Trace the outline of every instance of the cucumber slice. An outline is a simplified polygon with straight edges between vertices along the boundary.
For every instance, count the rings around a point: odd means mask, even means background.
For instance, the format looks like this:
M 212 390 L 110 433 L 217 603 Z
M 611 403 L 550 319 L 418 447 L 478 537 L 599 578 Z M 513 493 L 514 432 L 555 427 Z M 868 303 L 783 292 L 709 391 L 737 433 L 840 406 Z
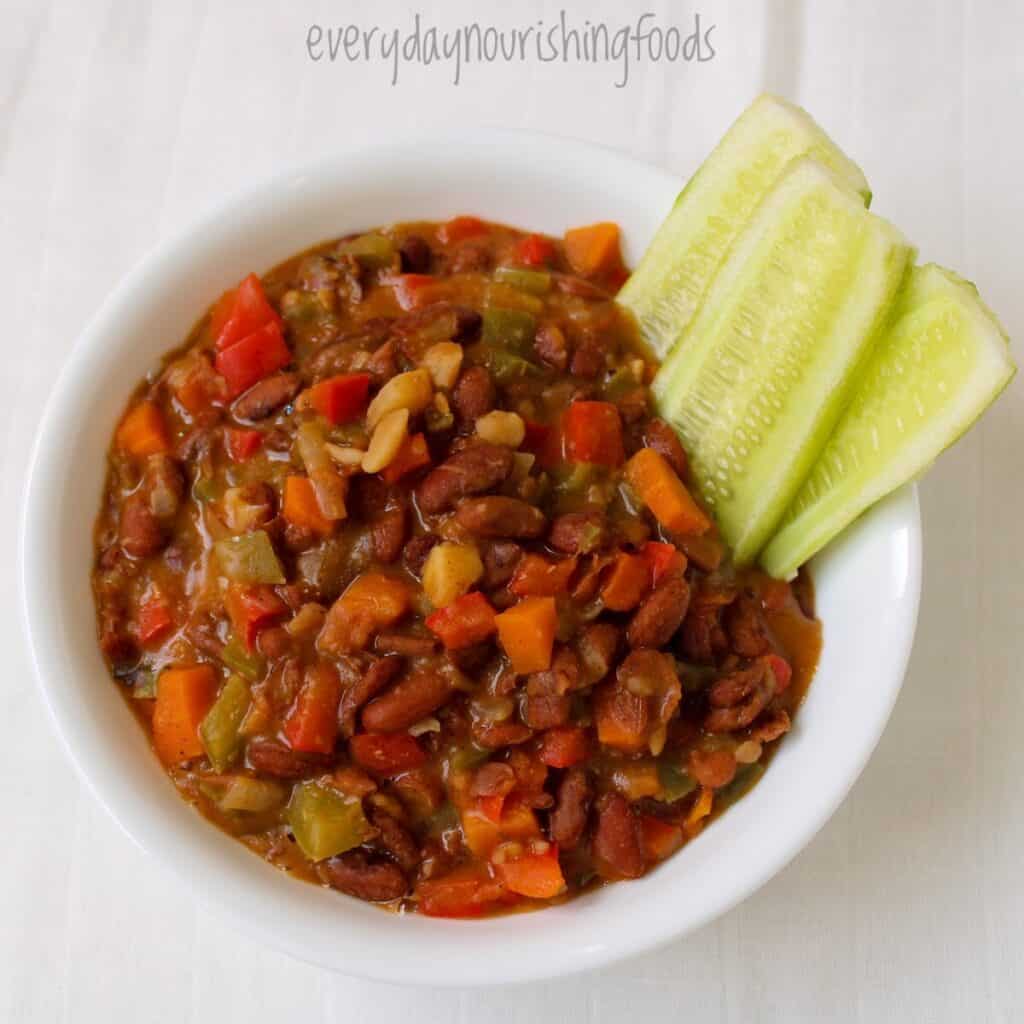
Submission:
M 717 274 L 700 310 L 654 379 L 653 390 L 662 415 L 673 423 L 688 449 L 695 478 L 738 564 L 752 562 L 774 531 L 832 431 L 910 264 L 912 249 L 893 226 L 866 211 L 855 193 L 839 184 L 831 172 L 816 161 L 804 158 L 793 162 L 759 208 Z
M 870 360 L 857 391 L 777 533 L 762 554 L 761 563 L 772 576 L 787 578 L 871 505 L 919 474 L 973 424 L 1006 386 L 1016 372 L 1002 327 L 969 282 L 933 264 L 916 268 L 897 304 L 891 328 L 883 335 Z
M 793 159 L 806 155 L 815 157 L 868 202 L 871 196 L 864 174 L 829 138 L 803 109 L 765 93 L 745 110 L 688 182 L 633 273 L 619 293 L 618 300 L 635 314 L 644 338 L 660 359 L 669 351 L 696 312 L 727 251 L 765 195 Z

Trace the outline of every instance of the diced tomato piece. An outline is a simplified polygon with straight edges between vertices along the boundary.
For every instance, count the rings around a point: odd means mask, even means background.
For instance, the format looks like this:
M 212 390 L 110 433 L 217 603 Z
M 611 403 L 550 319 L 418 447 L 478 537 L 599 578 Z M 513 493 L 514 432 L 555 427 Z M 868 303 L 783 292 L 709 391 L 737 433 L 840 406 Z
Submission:
M 362 733 L 352 737 L 349 743 L 350 752 L 354 761 L 363 768 L 378 775 L 392 775 L 419 767 L 426 761 L 426 754 L 415 738 L 407 733 L 394 733 L 382 734 Z
M 566 768 L 580 763 L 585 760 L 588 754 L 588 744 L 585 730 L 577 726 L 561 726 L 546 730 L 540 738 L 539 755 L 544 764 L 554 768 Z
M 446 649 L 456 650 L 484 641 L 495 632 L 496 626 L 494 609 L 482 593 L 473 592 L 464 595 L 428 616 L 425 621 L 427 628 L 440 638 Z
M 262 432 L 254 429 L 227 427 L 225 431 L 225 440 L 227 452 L 232 460 L 236 462 L 243 462 L 248 460 L 260 449 L 263 439 Z
M 673 544 L 649 541 L 644 544 L 640 552 L 641 556 L 647 560 L 651 570 L 651 580 L 652 586 L 656 586 L 664 579 L 672 575 L 681 574 L 686 571 L 687 563 L 686 558 Z
M 267 299 L 260 279 L 254 274 L 249 274 L 233 292 L 225 294 L 215 307 L 211 319 L 211 329 L 215 335 L 215 346 L 218 352 L 224 351 L 270 323 L 280 325 L 281 319 Z M 232 296 L 228 307 L 228 295 Z
M 159 590 L 154 587 L 148 591 L 139 607 L 137 623 L 138 637 L 140 644 L 146 646 L 164 637 L 174 625 L 173 615 L 169 604 Z
M 776 654 L 772 653 L 767 656 L 769 664 L 776 679 L 776 692 L 781 693 L 789 686 L 792 678 L 792 668 L 790 664 L 787 660 Z
M 491 821 L 495 823 L 500 823 L 502 815 L 502 810 L 505 800 L 505 795 L 492 795 L 478 797 L 478 805 L 481 812 Z
M 368 394 L 371 378 L 369 374 L 359 373 L 332 376 L 313 386 L 307 394 L 313 408 L 334 425 L 350 421 L 362 415 L 368 403 Z
M 304 682 L 284 724 L 284 734 L 292 749 L 304 752 L 331 753 L 334 749 L 338 726 L 338 708 L 342 691 L 341 681 L 337 670 L 327 663 L 322 662 L 307 669 Z
M 381 477 L 388 483 L 394 483 L 406 475 L 431 464 L 431 457 L 424 433 L 418 433 L 406 437 L 401 446 L 398 453 L 392 461 L 381 473 Z
M 468 238 L 478 236 L 487 232 L 487 226 L 481 219 L 471 216 L 457 216 L 441 226 L 438 232 L 439 240 L 444 244 L 454 243 Z
M 641 815 L 639 819 L 641 838 L 645 853 L 645 857 L 648 862 L 660 861 L 665 859 L 681 847 L 683 840 L 682 829 L 677 825 L 663 821 L 651 815 Z
M 218 353 L 215 360 L 215 368 L 226 380 L 231 397 L 237 396 L 265 377 L 287 365 L 292 360 L 292 354 L 285 343 L 279 324 L 275 321 L 270 322 Z
M 578 561 L 574 558 L 566 558 L 553 561 L 543 556 L 530 553 L 522 557 L 518 563 L 509 586 L 510 590 L 518 596 L 557 596 L 567 592 L 570 579 L 575 571 Z
M 506 858 L 502 856 L 503 851 L 500 847 L 492 859 L 499 879 L 509 891 L 531 898 L 540 899 L 550 899 L 565 891 L 566 884 L 558 859 L 558 849 L 555 844 L 545 843 L 543 851 L 539 852 L 529 849 L 518 856 Z
M 513 252 L 516 262 L 532 267 L 548 265 L 555 261 L 557 254 L 556 246 L 548 239 L 538 234 L 530 234 L 516 242 Z
M 617 408 L 612 403 L 596 401 L 578 401 L 570 404 L 564 415 L 565 453 L 567 458 L 574 461 L 590 462 L 613 467 L 621 465 L 624 459 L 621 419 Z
M 415 894 L 420 912 L 428 916 L 454 918 L 476 917 L 501 905 L 509 905 L 517 901 L 499 882 L 492 878 L 482 866 L 468 865 L 445 876 L 422 881 L 416 886 Z
M 234 584 L 229 587 L 225 601 L 226 608 L 236 634 L 249 651 L 253 651 L 258 633 L 287 614 L 287 606 L 268 585 L 246 586 Z

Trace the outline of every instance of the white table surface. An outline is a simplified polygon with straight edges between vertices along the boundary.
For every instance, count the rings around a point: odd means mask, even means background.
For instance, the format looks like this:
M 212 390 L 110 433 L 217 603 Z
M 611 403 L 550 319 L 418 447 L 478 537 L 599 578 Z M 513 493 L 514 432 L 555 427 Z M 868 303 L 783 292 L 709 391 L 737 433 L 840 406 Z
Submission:
M 6 829 L 0 849 L 0 1020 L 98 1022 L 418 1021 L 849 1021 L 1018 1021 L 1024 1019 L 1022 845 L 1024 517 L 1024 383 L 1016 382 L 978 429 L 942 459 L 923 484 L 925 587 L 916 647 L 903 693 L 878 751 L 843 807 L 802 855 L 764 889 L 713 925 L 658 953 L 599 973 L 524 990 L 442 992 L 383 986 L 325 973 L 255 945 L 226 927 L 149 863 L 80 786 L 55 739 L 31 677 L 17 605 L 15 534 L 30 443 L 54 373 L 103 295 L 159 239 L 239 185 L 289 163 L 403 133 L 494 123 L 587 137 L 687 174 L 741 106 L 766 85 L 805 103 L 863 165 L 875 188 L 875 208 L 894 219 L 929 257 L 974 278 L 1013 336 L 1018 362 L 1024 361 L 1024 146 L 1022 139 L 1024 5 L 1012 0 L 714 3 L 701 8 L 719 53 L 709 64 L 634 67 L 627 88 L 614 89 L 615 68 L 558 66 L 469 67 L 457 88 L 444 67 L 406 69 L 393 89 L 382 66 L 310 63 L 303 44 L 309 23 L 405 25 L 417 7 L 449 28 L 474 18 L 506 25 L 557 19 L 558 4 L 440 3 L 174 0 L 1 0 L 0 8 L 0 269 L 5 307 L 0 382 L 0 647 L 5 654 L 0 800 Z M 693 12 L 687 2 L 565 2 L 570 17 L 614 20 L 651 10 L 664 26 Z

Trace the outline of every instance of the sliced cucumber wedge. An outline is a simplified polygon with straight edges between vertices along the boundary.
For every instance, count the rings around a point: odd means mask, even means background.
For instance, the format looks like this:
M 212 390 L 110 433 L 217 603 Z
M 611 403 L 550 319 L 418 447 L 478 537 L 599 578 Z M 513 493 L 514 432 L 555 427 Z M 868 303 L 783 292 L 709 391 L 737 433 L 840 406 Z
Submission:
M 836 424 L 912 259 L 912 249 L 893 226 L 866 211 L 858 195 L 816 160 L 805 158 L 792 162 L 755 213 L 715 277 L 702 306 L 655 378 L 653 389 L 661 414 L 674 424 L 689 452 L 695 479 L 739 565 L 751 562 L 771 537 Z
M 896 306 L 894 318 L 871 357 L 857 391 L 777 533 L 761 555 L 761 564 L 773 576 L 787 578 L 871 505 L 919 474 L 943 451 L 963 435 L 1008 384 L 1016 370 L 1009 353 L 1006 336 L 994 315 L 980 300 L 973 285 L 941 267 L 930 265 L 915 268 Z
M 790 161 L 805 155 L 818 159 L 868 202 L 871 194 L 861 169 L 840 150 L 803 109 L 765 93 L 745 110 L 688 182 L 633 273 L 619 293 L 618 300 L 635 314 L 643 336 L 660 359 L 669 351 L 697 311 L 716 272 L 732 243 Z

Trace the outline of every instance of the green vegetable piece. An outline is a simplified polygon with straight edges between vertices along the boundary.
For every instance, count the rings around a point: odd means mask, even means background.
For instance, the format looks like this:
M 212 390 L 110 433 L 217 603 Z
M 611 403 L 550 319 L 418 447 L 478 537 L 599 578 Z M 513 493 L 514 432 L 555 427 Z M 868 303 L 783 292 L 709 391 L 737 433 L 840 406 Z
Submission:
M 665 802 L 672 803 L 686 796 L 696 788 L 696 781 L 678 765 L 670 761 L 659 761 L 657 767 L 659 781 L 662 787 L 662 795 L 658 798 Z
M 281 307 L 284 315 L 289 321 L 306 322 L 315 320 L 323 315 L 326 311 L 318 296 L 314 293 L 296 290 L 287 292 L 282 299 Z
M 224 575 L 234 582 L 280 584 L 286 583 L 286 578 L 269 537 L 264 530 L 255 530 L 250 533 L 217 541 L 215 545 L 216 556 Z
M 534 295 L 545 295 L 551 290 L 551 276 L 548 272 L 528 270 L 511 267 L 500 267 L 495 270 L 494 275 L 495 280 Z
M 380 233 L 368 233 L 341 243 L 338 248 L 339 255 L 351 255 L 357 259 L 361 265 L 369 269 L 380 269 L 391 265 L 395 259 L 396 251 L 394 244 L 390 239 Z
M 251 682 L 257 681 L 263 676 L 265 669 L 265 660 L 257 654 L 246 651 L 243 644 L 234 635 L 224 647 L 221 656 L 221 661 L 230 669 Z
M 223 810 L 233 812 L 264 813 L 284 804 L 287 790 L 275 783 L 246 776 L 235 776 L 229 783 L 218 801 L 219 807 Z
M 205 504 L 215 500 L 219 497 L 221 490 L 219 483 L 214 479 L 210 477 L 200 477 L 193 486 L 192 491 L 194 497 L 198 501 Z
M 134 682 L 131 693 L 133 698 L 138 699 L 155 699 L 157 694 L 156 689 L 157 675 L 153 672 L 144 670 L 136 673 Z
M 454 773 L 466 771 L 481 764 L 490 757 L 490 751 L 471 744 L 467 745 L 458 748 L 449 756 L 449 770 Z
M 312 861 L 319 861 L 340 854 L 361 844 L 373 833 L 364 814 L 360 800 L 342 796 L 339 792 L 326 788 L 315 782 L 309 781 L 296 786 L 287 809 L 287 818 L 295 839 L 303 853 Z
M 427 831 L 430 836 L 439 837 L 450 830 L 459 826 L 459 816 L 453 804 L 449 800 L 427 820 Z
M 496 380 L 501 384 L 517 378 L 538 374 L 541 370 L 537 365 L 519 356 L 499 348 L 489 347 L 483 347 L 482 352 L 485 364 Z
M 720 811 L 734 803 L 752 789 L 755 784 L 759 781 L 765 770 L 764 764 L 759 762 L 751 764 L 740 765 L 732 781 L 726 786 L 717 791 L 715 797 L 716 808 Z
M 585 462 L 572 462 L 554 468 L 551 473 L 555 480 L 555 489 L 557 494 L 564 496 L 580 494 L 596 480 L 597 468 L 594 464 Z
M 482 313 L 482 340 L 484 344 L 516 353 L 521 355 L 532 350 L 533 341 L 536 330 L 536 321 L 532 314 L 520 310 L 491 307 Z
M 215 771 L 221 772 L 227 769 L 240 751 L 242 744 L 240 728 L 251 702 L 251 694 L 248 683 L 239 675 L 232 675 L 223 686 L 216 700 L 201 722 L 199 732 L 206 752 Z

